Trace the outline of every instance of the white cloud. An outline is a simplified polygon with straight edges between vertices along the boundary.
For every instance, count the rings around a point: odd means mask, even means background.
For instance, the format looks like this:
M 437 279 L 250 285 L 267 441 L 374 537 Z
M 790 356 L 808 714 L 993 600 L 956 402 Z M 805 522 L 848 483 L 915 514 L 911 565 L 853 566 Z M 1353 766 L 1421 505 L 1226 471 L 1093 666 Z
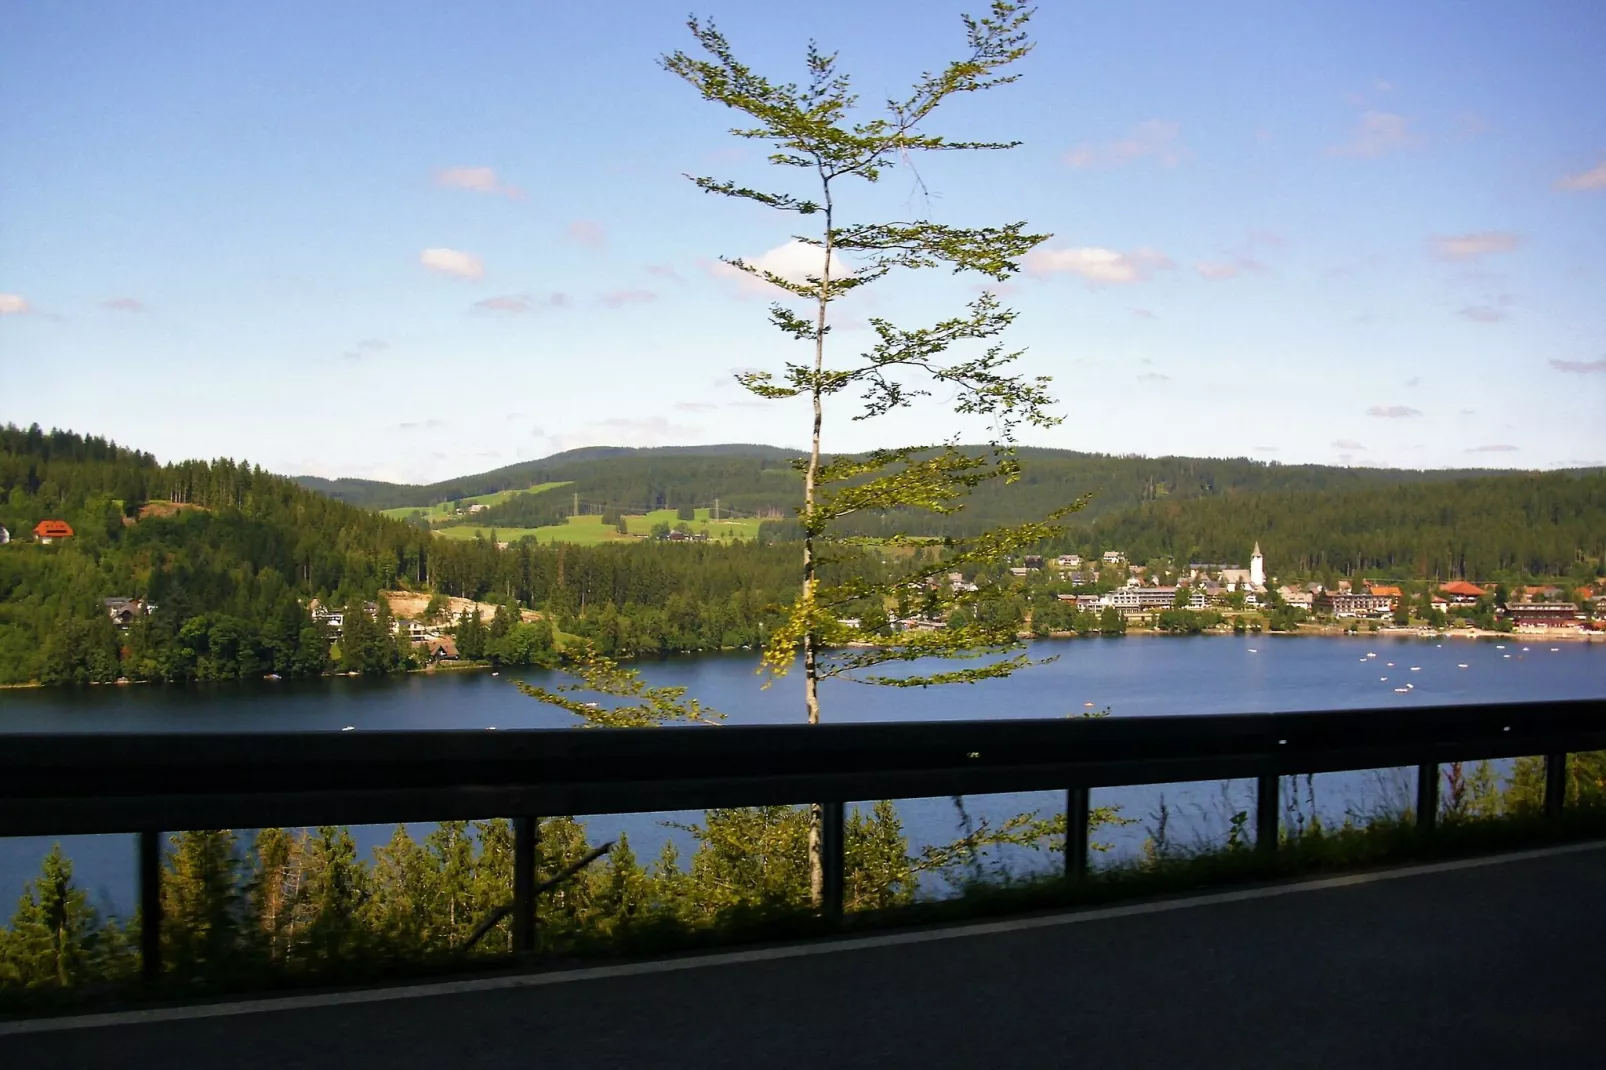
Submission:
M 1096 247 L 1078 247 L 1059 249 L 1036 249 L 1024 258 L 1024 267 L 1028 273 L 1039 276 L 1062 273 L 1078 274 L 1091 284 L 1102 285 L 1129 284 L 1146 280 L 1153 269 L 1169 269 L 1175 266 L 1170 258 L 1153 249 L 1143 248 L 1127 253 Z
M 1475 260 L 1487 255 L 1513 251 L 1522 243 L 1522 236 L 1506 231 L 1488 231 L 1451 236 L 1437 236 L 1429 240 L 1434 255 L 1442 259 L 1456 261 Z
M 495 170 L 489 167 L 452 167 L 436 172 L 436 183 L 440 186 L 467 190 L 480 193 L 495 194 L 521 200 L 525 194 L 517 186 L 501 183 Z
M 810 277 L 818 277 L 826 264 L 822 248 L 800 241 L 792 241 L 767 251 L 756 257 L 741 257 L 748 266 L 796 284 L 805 285 Z M 729 263 L 718 261 L 706 265 L 707 273 L 716 278 L 736 280 L 740 294 L 772 297 L 789 293 Z M 833 249 L 830 261 L 830 273 L 833 278 L 844 278 L 852 273 L 847 263 Z
M 1394 419 L 1418 417 L 1422 415 L 1421 411 L 1411 407 L 1400 405 L 1374 405 L 1367 410 L 1367 415 L 1377 417 Z
M 1583 374 L 1595 374 L 1606 373 L 1606 357 L 1592 361 L 1576 361 L 1557 359 L 1552 359 L 1549 363 L 1554 370 L 1568 373 Z
M 0 315 L 27 314 L 31 309 L 29 302 L 20 295 L 9 293 L 0 293 Z
M 1519 451 L 1520 447 L 1508 444 L 1489 444 L 1470 448 L 1464 451 L 1468 453 L 1501 452 L 1514 452 Z
M 1328 148 L 1327 154 L 1334 156 L 1363 157 L 1376 157 L 1410 144 L 1413 139 L 1409 132 L 1409 119 L 1396 114 L 1369 110 L 1363 113 L 1354 135 L 1346 143 Z
M 1366 447 L 1361 443 L 1353 439 L 1341 438 L 1334 441 L 1331 445 L 1336 449 L 1348 451 L 1365 451 Z
M 1173 167 L 1181 160 L 1185 150 L 1176 142 L 1180 131 L 1180 123 L 1155 119 L 1141 123 L 1125 136 L 1107 143 L 1082 143 L 1064 153 L 1063 160 L 1071 168 L 1115 167 L 1146 157 L 1152 157 L 1164 167 Z
M 593 247 L 602 247 L 606 242 L 605 230 L 600 223 L 589 220 L 574 220 L 569 223 L 566 229 L 566 235 L 569 240 L 579 244 L 587 245 Z
M 1606 189 L 1606 160 L 1590 169 L 1576 174 L 1567 175 L 1557 181 L 1556 187 L 1562 190 L 1580 192 Z
M 419 258 L 421 264 L 432 271 L 459 277 L 478 280 L 484 277 L 484 266 L 480 257 L 471 253 L 445 248 L 430 248 L 422 251 Z

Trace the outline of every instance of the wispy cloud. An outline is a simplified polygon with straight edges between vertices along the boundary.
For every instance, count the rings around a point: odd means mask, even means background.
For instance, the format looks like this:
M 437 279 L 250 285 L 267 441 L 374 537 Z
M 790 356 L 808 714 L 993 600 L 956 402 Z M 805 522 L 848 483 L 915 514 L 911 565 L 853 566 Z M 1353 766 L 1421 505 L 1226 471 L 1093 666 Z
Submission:
M 1170 376 L 1161 373 L 1153 372 L 1139 374 L 1136 378 L 1139 382 L 1161 383 L 1170 381 Z
M 389 343 L 382 339 L 372 337 L 361 340 L 356 344 L 358 349 L 373 352 L 388 350 L 390 347 Z
M 435 418 L 424 420 L 403 422 L 396 425 L 399 430 L 433 430 L 442 428 L 446 426 L 446 420 Z
M 568 307 L 570 303 L 568 296 L 560 292 L 554 292 L 544 297 L 540 297 L 527 293 L 500 295 L 475 302 L 472 308 L 477 311 L 514 315 L 518 315 L 543 309 Z
M 1236 257 L 1230 260 L 1198 262 L 1194 265 L 1196 273 L 1206 280 L 1218 281 L 1233 278 L 1244 273 L 1265 273 L 1269 269 L 1262 263 L 1249 257 Z
M 647 267 L 647 272 L 652 275 L 670 279 L 680 281 L 682 277 L 673 266 L 666 264 L 654 264 Z
M 1366 447 L 1361 443 L 1353 439 L 1341 438 L 1333 441 L 1332 446 L 1336 449 L 1355 452 L 1365 451 Z
M 1085 142 L 1073 147 L 1063 155 L 1063 161 L 1071 168 L 1116 167 L 1144 158 L 1152 158 L 1163 167 L 1174 167 L 1186 153 L 1178 141 L 1180 124 L 1173 121 L 1154 119 L 1140 124 L 1123 137 L 1104 143 Z
M 1476 260 L 1488 255 L 1513 251 L 1521 245 L 1522 239 L 1520 235 L 1507 231 L 1487 231 L 1451 236 L 1437 236 L 1430 239 L 1430 247 L 1434 255 L 1441 259 L 1452 261 L 1463 261 Z
M 16 315 L 25 314 L 31 311 L 31 306 L 27 300 L 20 295 L 11 293 L 0 293 L 0 315 Z
M 1470 320 L 1483 323 L 1493 323 L 1502 321 L 1508 318 L 1509 314 L 1502 309 L 1489 305 L 1470 305 L 1459 309 L 1459 315 Z
M 1469 448 L 1463 452 L 1470 453 L 1515 452 L 1521 449 L 1517 446 L 1508 444 L 1488 444 Z
M 1134 308 L 1131 313 L 1137 317 L 1152 320 L 1157 320 L 1158 316 L 1152 310 L 1145 308 Z
M 1556 182 L 1556 188 L 1567 191 L 1580 192 L 1606 189 L 1606 160 L 1604 160 L 1594 167 L 1585 171 L 1564 176 Z
M 1333 156 L 1370 158 L 1379 156 L 1410 145 L 1414 140 L 1409 130 L 1410 120 L 1395 113 L 1368 110 L 1361 115 L 1357 128 L 1350 139 L 1342 144 L 1329 147 L 1326 154 Z
M 427 268 L 438 273 L 476 280 L 484 277 L 484 266 L 480 257 L 472 253 L 446 248 L 430 248 L 422 251 L 419 258 L 421 264 Z
M 105 310 L 138 313 L 146 311 L 146 305 L 139 300 L 131 297 L 120 297 L 105 300 L 100 303 L 100 307 Z
M 619 445 L 641 447 L 682 444 L 700 432 L 701 428 L 673 423 L 662 417 L 634 418 L 619 417 L 589 423 L 573 431 L 555 433 L 546 437 L 556 452 L 588 445 Z
M 1555 370 L 1567 373 L 1582 374 L 1606 374 L 1606 357 L 1592 361 L 1577 361 L 1558 359 L 1553 359 L 1549 361 L 1551 367 Z
M 714 403 L 706 402 L 681 402 L 673 405 L 673 408 L 679 411 L 699 413 L 713 411 L 720 407 Z
M 1024 258 L 1026 272 L 1039 276 L 1068 273 L 1080 276 L 1093 285 L 1121 285 L 1145 281 L 1153 271 L 1174 268 L 1174 262 L 1163 253 L 1146 247 L 1125 253 L 1098 247 L 1075 247 L 1058 249 L 1036 249 Z
M 1418 417 L 1422 415 L 1421 411 L 1411 407 L 1402 405 L 1373 405 L 1367 411 L 1367 416 L 1395 419 Z
M 565 233 L 568 240 L 580 244 L 599 248 L 606 244 L 606 235 L 603 227 L 599 222 L 588 220 L 574 220 L 567 225 Z
M 607 292 L 602 297 L 602 303 L 611 310 L 633 304 L 648 303 L 657 300 L 657 294 L 653 291 L 642 289 L 624 289 Z
M 522 199 L 526 195 L 518 187 L 501 182 L 495 170 L 490 167 L 450 167 L 437 172 L 435 178 L 437 185 L 480 193 L 501 195 L 513 199 Z

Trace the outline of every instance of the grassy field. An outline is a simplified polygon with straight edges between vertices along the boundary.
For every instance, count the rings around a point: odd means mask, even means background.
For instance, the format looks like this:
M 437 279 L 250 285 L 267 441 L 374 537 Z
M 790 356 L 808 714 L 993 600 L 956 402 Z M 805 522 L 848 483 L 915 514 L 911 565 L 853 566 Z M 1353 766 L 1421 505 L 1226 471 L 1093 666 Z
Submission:
M 517 494 L 527 493 L 534 494 L 568 486 L 570 482 L 549 482 L 517 490 L 507 490 L 465 498 L 455 502 L 438 503 L 427 507 L 400 507 L 381 510 L 382 515 L 398 519 L 409 519 L 415 516 L 424 516 L 433 524 L 452 518 L 454 508 L 465 510 L 472 504 L 495 505 Z
M 672 526 L 678 522 L 675 510 L 660 510 L 641 515 L 624 517 L 630 535 L 621 534 L 612 525 L 603 525 L 601 516 L 591 515 L 570 518 L 566 524 L 536 528 L 494 528 L 497 540 L 512 544 L 528 536 L 542 543 L 562 542 L 583 545 L 634 541 L 635 537 L 647 537 L 656 524 L 667 523 Z M 708 509 L 698 509 L 695 520 L 690 522 L 693 531 L 706 533 L 713 542 L 756 538 L 759 524 L 757 520 L 710 521 Z M 438 534 L 455 539 L 472 539 L 478 536 L 491 537 L 493 529 L 485 526 L 456 525 L 438 529 Z
M 695 520 L 689 522 L 693 532 L 706 533 L 713 541 L 727 541 L 735 539 L 753 539 L 757 537 L 760 521 L 755 519 L 721 520 L 716 523 L 710 520 L 710 509 L 702 508 L 694 511 Z M 660 523 L 667 523 L 672 527 L 679 522 L 675 509 L 655 510 L 643 515 L 628 515 L 624 517 L 628 529 L 632 535 L 649 535 L 653 527 Z

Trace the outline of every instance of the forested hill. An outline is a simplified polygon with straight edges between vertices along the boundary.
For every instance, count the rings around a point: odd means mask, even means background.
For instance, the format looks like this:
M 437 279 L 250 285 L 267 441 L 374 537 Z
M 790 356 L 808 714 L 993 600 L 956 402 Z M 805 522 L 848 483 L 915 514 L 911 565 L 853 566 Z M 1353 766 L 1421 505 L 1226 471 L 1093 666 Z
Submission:
M 595 512 L 639 512 L 685 505 L 707 507 L 717 498 L 728 513 L 790 516 L 801 495 L 801 480 L 791 463 L 800 454 L 769 446 L 732 445 L 649 449 L 590 448 L 426 486 L 300 477 L 302 485 L 367 508 L 420 507 L 470 496 L 563 482 L 562 494 L 515 495 L 475 518 L 476 524 L 509 527 L 541 526 L 567 513 L 574 494 Z M 925 534 L 968 533 L 994 524 L 1037 517 L 1083 495 L 1091 495 L 1084 519 L 1126 510 L 1146 502 L 1273 492 L 1331 491 L 1424 482 L 1442 482 L 1493 474 L 1487 470 L 1416 470 L 1276 464 L 1240 458 L 1130 457 L 1047 449 L 1024 449 L 1025 476 L 1013 486 L 982 486 L 963 511 Z M 854 525 L 869 536 L 929 525 L 929 519 L 896 515 L 856 517 Z
M 12 544 L 0 547 L 0 683 L 116 678 L 183 678 L 321 669 L 327 652 L 321 635 L 306 636 L 305 598 L 316 596 L 343 604 L 394 584 L 398 575 L 421 575 L 429 566 L 430 538 L 414 528 L 306 490 L 292 480 L 229 459 L 160 464 L 152 456 L 94 436 L 0 426 L 0 523 L 12 533 Z M 124 634 L 113 628 L 101 599 L 116 596 L 146 599 L 161 610 Z M 75 534 L 50 546 L 32 541 L 33 528 L 44 519 L 67 521 Z
M 1575 576 L 1588 583 L 1606 558 L 1606 471 L 1521 473 L 1470 478 L 1449 482 L 1415 482 L 1393 487 L 1267 493 L 1153 502 L 1075 528 L 1065 548 L 1091 552 L 1120 548 L 1136 563 L 1158 559 L 1246 564 L 1250 546 L 1259 541 L 1272 572 L 1288 577 L 1367 575 L 1399 578 L 1487 580 L 1503 576 Z
M 421 507 L 475 496 L 557 482 L 570 483 L 584 498 L 645 510 L 690 504 L 702 506 L 717 496 L 753 507 L 791 502 L 786 493 L 797 481 L 789 462 L 800 452 L 756 444 L 719 445 L 641 449 L 626 447 L 585 447 L 490 471 L 425 485 L 398 484 L 346 478 L 332 480 L 308 476 L 295 477 L 301 485 L 346 502 L 371 509 Z

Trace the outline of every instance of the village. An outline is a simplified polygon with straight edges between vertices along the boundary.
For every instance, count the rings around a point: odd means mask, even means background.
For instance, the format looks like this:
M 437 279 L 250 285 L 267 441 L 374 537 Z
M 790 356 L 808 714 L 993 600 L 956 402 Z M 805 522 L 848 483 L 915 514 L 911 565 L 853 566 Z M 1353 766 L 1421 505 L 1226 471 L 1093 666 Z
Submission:
M 1257 541 L 1247 566 L 1194 562 L 1178 567 L 1163 562 L 1133 565 L 1122 551 L 1110 550 L 1090 559 L 1074 553 L 1055 556 L 1025 555 L 1007 571 L 1037 603 L 1048 594 L 1082 614 L 1118 613 L 1125 626 L 1162 626 L 1161 614 L 1214 612 L 1222 627 L 1233 628 L 1239 620 L 1257 631 L 1270 616 L 1273 630 L 1293 631 L 1305 623 L 1324 631 L 1374 630 L 1384 626 L 1456 629 L 1468 634 L 1517 632 L 1570 633 L 1583 637 L 1601 631 L 1606 619 L 1606 593 L 1589 584 L 1575 588 L 1545 582 L 1511 585 L 1460 580 L 1409 585 L 1337 578 L 1330 587 L 1318 581 L 1282 585 L 1267 574 L 1264 555 Z M 945 622 L 918 614 L 898 618 L 894 623 L 900 630 L 934 630 Z M 958 571 L 937 580 L 956 594 L 977 590 L 979 585 Z

